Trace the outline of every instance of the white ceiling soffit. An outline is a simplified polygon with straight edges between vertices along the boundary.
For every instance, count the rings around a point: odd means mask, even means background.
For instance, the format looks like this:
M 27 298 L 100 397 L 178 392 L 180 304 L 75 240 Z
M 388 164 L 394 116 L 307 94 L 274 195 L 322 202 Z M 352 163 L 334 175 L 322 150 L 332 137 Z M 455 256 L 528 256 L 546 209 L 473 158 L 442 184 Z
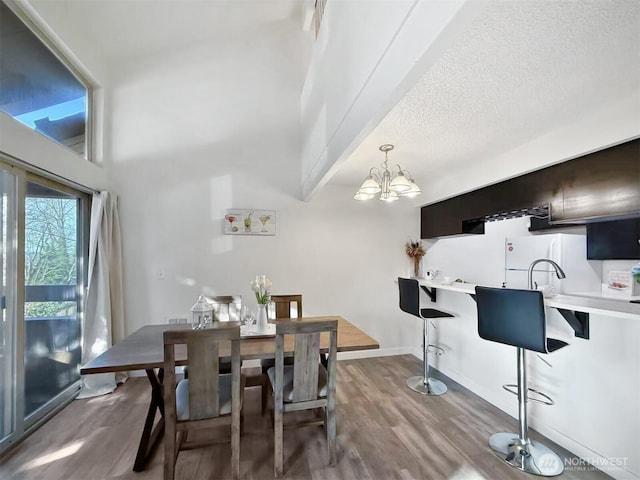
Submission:
M 390 155 L 390 164 L 399 163 L 411 172 L 423 190 L 433 188 L 436 195 L 416 197 L 415 204 L 426 204 L 524 172 L 534 164 L 551 164 L 586 152 L 575 150 L 580 142 L 575 139 L 572 147 L 550 149 L 539 140 L 588 119 L 597 121 L 599 115 L 616 105 L 623 105 L 627 112 L 626 125 L 615 125 L 620 140 L 640 133 L 640 3 L 636 0 L 554 1 L 494 1 L 489 3 L 473 24 L 442 57 L 424 75 L 413 88 L 353 152 L 330 182 L 358 188 L 371 166 L 379 166 L 383 158 L 377 146 L 391 142 L 397 147 Z M 531 162 L 492 172 L 491 162 L 506 152 L 518 152 L 517 163 L 527 156 L 534 158 Z M 485 164 L 484 178 L 464 178 Z M 451 181 L 446 189 L 437 187 L 446 176 Z

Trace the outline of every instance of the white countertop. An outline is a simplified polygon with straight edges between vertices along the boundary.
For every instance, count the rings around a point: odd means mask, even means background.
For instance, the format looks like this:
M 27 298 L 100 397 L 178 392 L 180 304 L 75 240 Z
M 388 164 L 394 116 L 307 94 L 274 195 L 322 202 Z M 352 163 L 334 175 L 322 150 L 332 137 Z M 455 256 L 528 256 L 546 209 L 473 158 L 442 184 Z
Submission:
M 564 294 L 558 294 L 551 297 L 545 298 L 545 305 L 550 307 L 604 315 L 621 318 L 640 320 L 640 304 L 630 302 L 631 298 L 628 299 L 605 297 L 598 293 L 581 293 L 576 295 Z M 454 282 L 449 284 L 445 284 L 424 279 L 419 279 L 420 284 L 428 287 L 460 293 L 471 294 L 475 294 L 475 284 L 460 282 Z

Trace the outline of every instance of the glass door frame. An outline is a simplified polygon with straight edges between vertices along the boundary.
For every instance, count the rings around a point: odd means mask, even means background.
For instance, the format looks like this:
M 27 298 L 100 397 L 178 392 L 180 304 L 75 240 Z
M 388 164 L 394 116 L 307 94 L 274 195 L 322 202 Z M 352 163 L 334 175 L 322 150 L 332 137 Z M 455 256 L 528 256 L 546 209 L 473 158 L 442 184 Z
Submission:
M 15 219 L 16 230 L 12 246 L 16 251 L 15 270 L 15 303 L 13 307 L 15 311 L 14 340 L 15 353 L 14 360 L 14 408 L 13 431 L 6 437 L 0 440 L 0 456 L 35 430 L 75 398 L 80 389 L 81 380 L 78 380 L 62 391 L 41 407 L 25 418 L 25 338 L 26 332 L 24 316 L 25 296 L 25 204 L 27 194 L 27 183 L 30 182 L 42 185 L 78 197 L 76 254 L 77 262 L 77 283 L 76 287 L 77 313 L 80 323 L 84 326 L 84 305 L 86 294 L 88 267 L 87 263 L 88 255 L 91 196 L 87 193 L 30 171 L 25 167 L 14 165 L 9 158 L 0 153 L 0 169 L 7 171 L 15 176 Z M 11 281 L 7 274 L 7 284 Z
M 0 169 L 13 177 L 14 186 L 11 201 L 7 200 L 7 241 L 6 250 L 14 250 L 10 262 L 7 254 L 6 290 L 3 292 L 6 317 L 10 323 L 15 318 L 10 331 L 12 346 L 12 398 L 11 396 L 13 418 L 11 420 L 11 432 L 5 437 L 0 439 L 0 453 L 24 436 L 23 418 L 24 414 L 24 375 L 19 374 L 24 371 L 24 310 L 17 307 L 24 304 L 24 290 L 18 287 L 20 282 L 24 283 L 24 268 L 20 271 L 20 242 L 24 243 L 24 226 L 24 214 L 21 215 L 20 188 L 25 189 L 25 171 L 10 164 L 3 162 L 4 158 L 0 156 Z M 24 265 L 24 252 L 22 252 L 22 265 Z M 14 231 L 10 232 L 12 226 Z

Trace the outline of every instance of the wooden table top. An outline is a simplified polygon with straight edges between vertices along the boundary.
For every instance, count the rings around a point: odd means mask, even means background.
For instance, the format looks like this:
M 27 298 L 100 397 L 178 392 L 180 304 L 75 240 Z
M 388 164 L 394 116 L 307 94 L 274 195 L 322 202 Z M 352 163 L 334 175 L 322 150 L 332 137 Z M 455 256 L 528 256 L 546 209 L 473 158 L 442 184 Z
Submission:
M 163 334 L 165 330 L 191 328 L 189 324 L 174 325 L 162 324 L 144 326 L 82 367 L 80 373 L 84 375 L 109 372 L 128 371 L 163 367 Z M 328 316 L 324 317 L 305 317 L 300 320 L 338 320 L 338 352 L 363 350 L 380 348 L 378 342 L 340 316 Z M 275 358 L 275 338 L 271 338 L 243 338 L 241 342 L 241 356 L 242 360 L 256 359 Z M 181 365 L 186 364 L 186 351 L 183 345 L 176 348 L 176 364 Z M 322 334 L 320 344 L 321 352 L 326 353 L 329 345 L 328 334 Z M 285 352 L 293 352 L 293 337 L 285 336 Z M 220 357 L 230 356 L 230 348 L 220 344 Z

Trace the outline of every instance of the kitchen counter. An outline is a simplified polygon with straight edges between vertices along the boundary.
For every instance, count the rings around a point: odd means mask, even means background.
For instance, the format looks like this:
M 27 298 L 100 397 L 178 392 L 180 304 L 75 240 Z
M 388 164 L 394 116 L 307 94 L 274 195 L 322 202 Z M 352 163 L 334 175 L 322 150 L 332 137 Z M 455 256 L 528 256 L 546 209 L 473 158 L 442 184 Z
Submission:
M 640 320 L 640 304 L 635 303 L 631 303 L 629 299 L 605 297 L 597 293 L 590 295 L 586 293 L 581 293 L 576 295 L 566 294 L 557 294 L 544 299 L 546 306 L 558 309 L 568 310 L 593 314 L 598 314 L 627 319 Z M 475 294 L 475 284 L 460 282 L 454 282 L 446 284 L 424 279 L 419 279 L 420 284 L 431 289 L 437 289 L 468 294 Z

